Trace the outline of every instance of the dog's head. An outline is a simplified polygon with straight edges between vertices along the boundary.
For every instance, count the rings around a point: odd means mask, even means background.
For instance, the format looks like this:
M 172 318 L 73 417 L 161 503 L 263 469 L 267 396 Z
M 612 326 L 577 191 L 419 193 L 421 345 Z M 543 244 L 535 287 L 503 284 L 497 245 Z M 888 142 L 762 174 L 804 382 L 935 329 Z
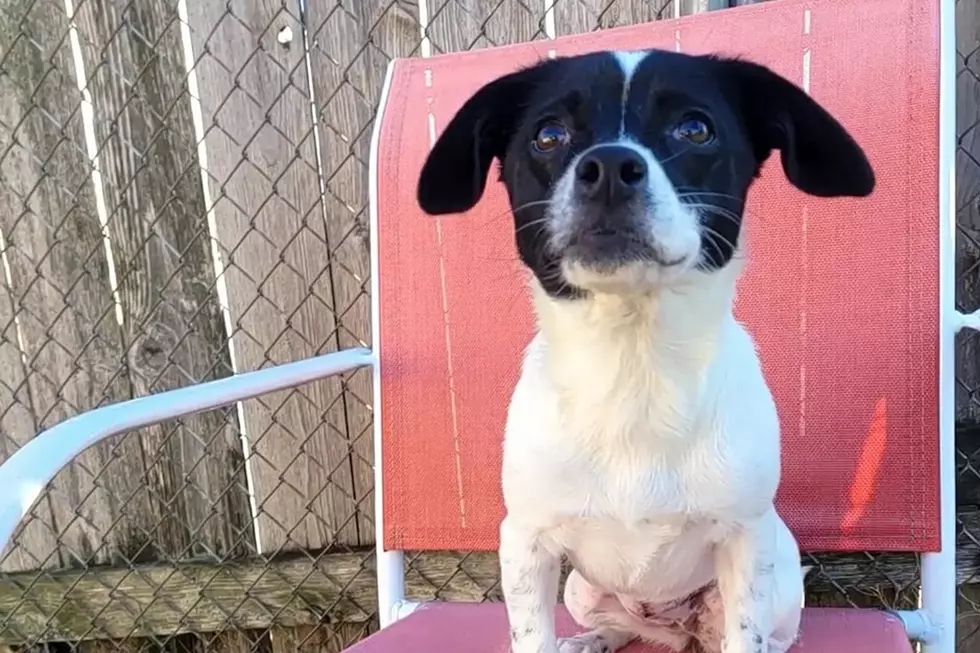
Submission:
M 842 126 L 804 91 L 761 65 L 739 60 L 651 50 L 647 52 L 603 52 L 544 61 L 491 82 L 474 94 L 451 120 L 430 153 L 421 174 L 417 197 L 424 212 L 435 215 L 460 212 L 473 208 L 483 194 L 492 160 L 498 158 L 515 220 L 515 234 L 520 257 L 552 297 L 579 297 L 595 292 L 636 293 L 724 269 L 736 254 L 747 191 L 773 149 L 780 149 L 782 166 L 789 181 L 802 191 L 817 196 L 865 196 L 874 189 L 874 174 L 863 152 Z

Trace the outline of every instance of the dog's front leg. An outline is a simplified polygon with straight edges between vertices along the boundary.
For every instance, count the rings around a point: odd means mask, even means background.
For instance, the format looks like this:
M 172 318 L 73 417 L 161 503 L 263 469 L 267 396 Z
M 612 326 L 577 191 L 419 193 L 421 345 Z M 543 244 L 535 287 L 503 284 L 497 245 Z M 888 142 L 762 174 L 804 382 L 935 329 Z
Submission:
M 560 566 L 560 555 L 550 551 L 542 544 L 538 532 L 509 517 L 502 522 L 499 553 L 501 569 L 501 582 L 509 620 L 512 653 L 558 653 L 555 625 L 555 614 Z
M 716 563 L 719 590 L 724 618 L 722 653 L 769 653 L 774 621 L 775 568 L 773 558 L 776 536 L 771 517 L 767 515 L 756 521 L 739 525 L 731 536 L 716 547 Z

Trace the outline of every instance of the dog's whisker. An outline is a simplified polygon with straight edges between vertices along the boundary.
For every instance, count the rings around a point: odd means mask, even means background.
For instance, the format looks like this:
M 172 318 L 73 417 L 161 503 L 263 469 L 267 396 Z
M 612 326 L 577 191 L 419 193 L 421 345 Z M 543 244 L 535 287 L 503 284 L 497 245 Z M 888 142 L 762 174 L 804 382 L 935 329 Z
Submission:
M 658 161 L 661 166 L 665 166 L 668 163 L 686 153 L 684 151 L 680 151 L 673 154 L 673 155 L 669 156 L 665 159 Z
M 556 267 L 552 270 L 546 274 L 542 274 L 540 278 L 543 284 L 547 284 L 556 281 L 561 281 L 562 283 L 566 283 L 564 276 L 560 268 Z
M 692 202 L 687 204 L 687 206 L 694 208 L 706 209 L 712 211 L 718 212 L 734 218 L 740 217 L 733 211 L 725 207 L 709 202 Z
M 726 193 L 711 191 L 691 190 L 687 190 L 682 187 L 677 189 L 677 194 L 680 199 L 684 199 L 690 197 L 702 196 L 719 197 L 732 200 L 740 205 L 744 203 L 740 198 Z
M 716 238 L 721 240 L 723 244 L 724 244 L 730 247 L 734 250 L 736 246 L 729 239 L 714 229 L 706 225 L 702 225 L 701 229 Z
M 527 228 L 535 226 L 539 226 L 539 231 L 535 233 L 535 236 L 539 235 L 544 229 L 544 225 L 545 227 L 549 218 L 545 217 L 527 223 L 515 230 L 515 234 L 520 232 Z
M 525 209 L 534 207 L 535 206 L 547 206 L 551 204 L 551 200 L 545 199 L 547 200 L 540 200 L 530 201 L 513 208 L 508 211 L 508 213 L 513 213 L 515 214 Z
M 695 209 L 703 210 L 709 213 L 714 214 L 727 219 L 737 225 L 741 223 L 741 217 L 737 214 L 725 208 L 712 204 L 692 204 L 687 205 Z
M 727 259 L 721 245 L 723 244 L 729 247 L 731 251 L 735 251 L 736 247 L 731 241 L 710 227 L 702 225 L 702 229 L 708 237 L 707 239 L 715 248 L 721 261 Z M 717 243 L 720 239 L 721 244 Z
M 552 202 L 549 200 L 534 200 L 513 208 L 508 208 L 505 210 L 485 218 L 480 226 L 487 226 L 503 217 L 515 214 L 525 209 L 540 205 L 548 205 Z

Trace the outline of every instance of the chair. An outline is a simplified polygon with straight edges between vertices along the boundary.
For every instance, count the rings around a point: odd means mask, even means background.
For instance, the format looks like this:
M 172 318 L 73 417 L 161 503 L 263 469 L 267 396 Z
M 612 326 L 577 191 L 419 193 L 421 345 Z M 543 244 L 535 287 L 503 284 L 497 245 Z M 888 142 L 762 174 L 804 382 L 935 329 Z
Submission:
M 749 265 L 739 287 L 737 311 L 757 340 L 783 424 L 784 472 L 777 505 L 806 551 L 912 551 L 922 555 L 922 609 L 911 611 L 806 608 L 798 653 L 906 652 L 918 640 L 926 653 L 953 653 L 955 610 L 955 545 L 952 345 L 956 329 L 980 326 L 980 315 L 962 316 L 953 307 L 953 149 L 954 102 L 953 0 L 783 0 L 733 10 L 488 50 L 392 62 L 385 83 L 371 151 L 373 350 L 346 351 L 113 405 L 77 416 L 36 437 L 0 467 L 0 487 L 19 489 L 0 499 L 0 543 L 5 543 L 44 485 L 80 451 L 109 435 L 293 386 L 365 365 L 374 365 L 378 596 L 382 630 L 349 649 L 350 653 L 444 652 L 503 653 L 509 644 L 506 617 L 501 604 L 416 603 L 404 596 L 405 550 L 494 550 L 502 511 L 498 480 L 504 413 L 533 324 L 500 187 L 490 187 L 480 205 L 468 214 L 437 219 L 424 216 L 415 204 L 416 177 L 432 140 L 459 105 L 486 80 L 536 59 L 597 49 L 660 48 L 741 55 L 768 65 L 812 93 L 842 121 L 866 149 L 878 173 L 879 187 L 869 199 L 812 200 L 791 188 L 776 164 L 766 167 L 748 210 Z M 574 630 L 567 614 L 559 610 L 559 631 Z

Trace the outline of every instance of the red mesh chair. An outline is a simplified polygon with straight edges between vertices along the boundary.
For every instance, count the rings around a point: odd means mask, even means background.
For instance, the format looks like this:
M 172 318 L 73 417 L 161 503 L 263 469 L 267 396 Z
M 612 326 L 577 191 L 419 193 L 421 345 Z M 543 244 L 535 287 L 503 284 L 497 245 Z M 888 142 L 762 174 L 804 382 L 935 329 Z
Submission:
M 956 328 L 980 325 L 980 317 L 955 313 L 952 292 L 954 97 L 953 0 L 782 0 L 734 10 L 509 47 L 392 63 L 387 75 L 372 151 L 374 349 L 343 352 L 113 405 L 80 415 L 36 437 L 0 467 L 0 543 L 4 546 L 46 483 L 81 450 L 110 435 L 296 385 L 365 365 L 374 365 L 379 609 L 383 630 L 350 649 L 351 653 L 505 653 L 509 633 L 501 604 L 414 603 L 404 596 L 404 549 L 495 550 L 502 511 L 498 477 L 504 413 L 533 324 L 500 188 L 490 187 L 480 205 L 464 217 L 428 218 L 414 204 L 418 171 L 435 136 L 465 99 L 485 81 L 538 58 L 597 49 L 661 48 L 742 55 L 769 66 L 808 90 L 835 114 L 865 147 L 878 175 L 878 188 L 869 199 L 814 200 L 792 189 L 776 166 L 769 166 L 754 191 L 747 224 L 750 249 L 766 256 L 751 260 L 739 287 L 737 311 L 757 340 L 783 423 L 784 474 L 777 505 L 806 551 L 913 551 L 922 554 L 922 609 L 908 612 L 807 608 L 798 653 L 907 652 L 918 639 L 927 653 L 953 653 L 955 599 L 952 344 Z M 569 632 L 574 625 L 559 611 L 559 630 Z
M 893 615 L 878 611 L 807 609 L 798 650 L 812 652 L 911 651 L 908 635 L 930 641 L 934 651 L 950 651 L 953 619 L 952 516 L 949 333 L 940 322 L 940 305 L 951 311 L 948 202 L 951 143 L 939 137 L 941 107 L 950 111 L 947 74 L 953 59 L 940 61 L 946 3 L 917 0 L 783 0 L 740 9 L 487 50 L 393 62 L 376 126 L 373 167 L 375 219 L 379 437 L 383 455 L 380 512 L 382 606 L 398 622 L 351 650 L 360 653 L 399 651 L 507 651 L 506 612 L 496 605 L 411 604 L 401 595 L 401 550 L 494 550 L 503 513 L 498 481 L 505 410 L 534 326 L 502 186 L 490 187 L 479 205 L 464 216 L 426 217 L 414 203 L 418 172 L 437 134 L 467 98 L 490 79 L 542 58 L 594 50 L 655 48 L 741 55 L 769 66 L 814 95 L 840 119 L 865 148 L 878 174 L 878 188 L 870 199 L 815 200 L 790 187 L 777 163 L 769 166 L 754 191 L 748 213 L 749 265 L 740 283 L 736 311 L 756 338 L 782 420 L 785 467 L 777 506 L 806 551 L 912 551 L 924 554 L 926 612 Z

